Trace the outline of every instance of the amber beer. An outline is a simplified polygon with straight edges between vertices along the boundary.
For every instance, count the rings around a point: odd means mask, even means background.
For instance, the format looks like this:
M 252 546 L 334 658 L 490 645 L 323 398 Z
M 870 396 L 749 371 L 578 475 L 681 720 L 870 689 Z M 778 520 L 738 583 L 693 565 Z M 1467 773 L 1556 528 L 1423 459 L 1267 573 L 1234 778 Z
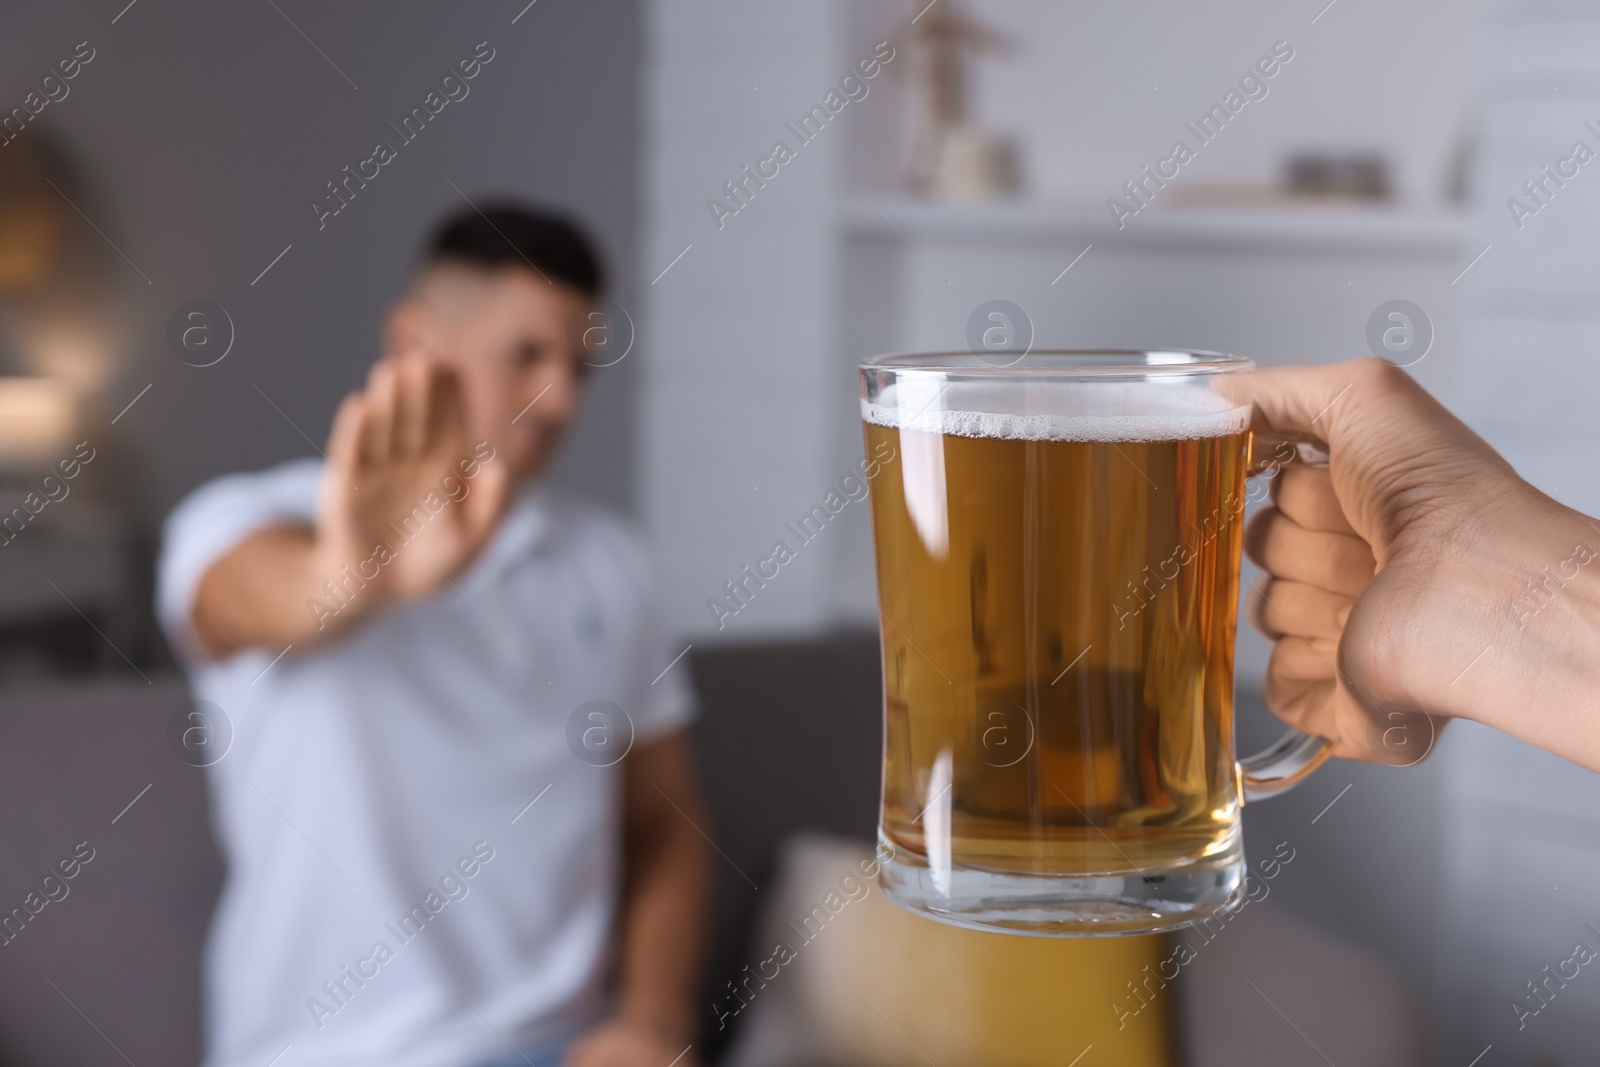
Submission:
M 898 458 L 874 484 L 872 499 L 885 684 L 885 764 L 880 832 L 899 857 L 897 870 L 916 868 L 923 888 L 898 895 L 948 896 L 960 912 L 959 872 L 984 872 L 1004 882 L 1017 922 L 979 906 L 976 924 L 1103 932 L 1157 928 L 1221 906 L 1238 888 L 1229 882 L 1240 862 L 1240 780 L 1233 749 L 1233 665 L 1248 452 L 1247 409 L 1230 407 L 1202 388 L 1167 390 L 1141 417 L 1078 416 L 1072 394 L 1062 392 L 1057 413 L 1020 417 L 957 410 L 960 387 L 942 393 L 933 411 L 863 403 L 868 454 L 888 444 Z M 1129 901 L 1117 879 L 1151 889 L 1152 901 Z M 1177 871 L 1189 880 L 1163 900 L 1159 882 Z M 1066 895 L 1065 917 L 1051 913 L 1051 893 Z M 1042 895 L 1033 920 L 1024 899 L 1031 890 Z
M 1236 605 L 1246 436 L 1236 433 L 1197 439 L 1100 442 L 943 436 L 910 448 L 940 450 L 945 472 L 944 551 L 932 553 L 907 503 L 904 483 L 888 477 L 875 486 L 873 505 L 886 664 L 887 709 L 884 830 L 898 847 L 926 853 L 922 818 L 931 781 L 962 783 L 949 811 L 951 861 L 975 866 L 1074 875 L 1132 867 L 1160 867 L 1205 855 L 1230 841 L 1238 803 L 1231 750 Z M 868 452 L 885 440 L 902 455 L 913 432 L 868 424 Z

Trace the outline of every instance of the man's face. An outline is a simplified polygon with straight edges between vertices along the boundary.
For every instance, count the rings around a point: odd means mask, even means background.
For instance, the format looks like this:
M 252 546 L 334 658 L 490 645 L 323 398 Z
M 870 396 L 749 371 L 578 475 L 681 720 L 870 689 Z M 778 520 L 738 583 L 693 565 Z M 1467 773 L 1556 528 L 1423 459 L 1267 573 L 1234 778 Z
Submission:
M 582 319 L 593 301 L 571 285 L 548 282 L 534 271 L 512 266 L 490 271 L 448 265 L 431 269 L 413 294 L 391 314 L 386 341 L 392 353 L 419 348 L 456 369 L 462 381 L 472 441 L 487 440 L 518 478 L 544 472 L 581 407 L 584 381 L 589 370 L 580 344 Z

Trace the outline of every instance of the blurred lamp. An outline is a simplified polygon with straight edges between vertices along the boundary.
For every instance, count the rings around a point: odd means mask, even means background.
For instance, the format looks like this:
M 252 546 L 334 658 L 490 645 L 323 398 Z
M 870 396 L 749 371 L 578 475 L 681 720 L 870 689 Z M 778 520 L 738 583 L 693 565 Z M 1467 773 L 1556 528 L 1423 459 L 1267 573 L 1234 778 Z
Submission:
M 69 444 L 75 421 L 75 399 L 72 390 L 60 380 L 44 377 L 0 377 L 0 465 L 12 468 L 51 463 Z

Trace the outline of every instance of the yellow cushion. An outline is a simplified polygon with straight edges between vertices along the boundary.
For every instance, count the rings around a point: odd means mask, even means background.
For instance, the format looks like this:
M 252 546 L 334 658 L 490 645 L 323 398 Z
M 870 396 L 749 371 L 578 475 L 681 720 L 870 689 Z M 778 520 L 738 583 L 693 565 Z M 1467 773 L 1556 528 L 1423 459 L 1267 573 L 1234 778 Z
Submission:
M 823 1064 L 882 1067 L 1066 1067 L 1090 1046 L 1096 1051 L 1082 1060 L 1085 1067 L 1108 1063 L 1129 1067 L 1165 1065 L 1173 1060 L 1175 1007 L 1170 989 L 1145 995 L 1150 1005 L 1120 1026 L 1116 1006 L 1138 1005 L 1126 983 L 1138 983 L 1170 950 L 1161 936 L 1084 939 L 1037 938 L 979 932 L 938 923 L 900 910 L 858 874 L 872 855 L 865 845 L 808 837 L 790 845 L 749 962 L 720 1009 L 746 1015 L 747 1033 L 732 1058 L 739 1067 L 777 1067 L 781 1064 Z

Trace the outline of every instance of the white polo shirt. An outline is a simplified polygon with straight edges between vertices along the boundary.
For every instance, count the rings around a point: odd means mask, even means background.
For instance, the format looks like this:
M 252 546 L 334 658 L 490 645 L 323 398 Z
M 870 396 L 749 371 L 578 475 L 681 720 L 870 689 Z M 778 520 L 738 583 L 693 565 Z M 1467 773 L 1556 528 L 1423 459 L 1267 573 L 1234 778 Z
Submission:
M 216 664 L 201 657 L 189 625 L 195 584 L 211 563 L 250 532 L 288 520 L 312 520 L 322 463 L 306 460 L 213 481 L 186 498 L 168 519 L 158 577 L 158 613 L 188 669 L 196 698 L 220 706 L 222 722 L 194 721 L 214 757 L 232 727 L 228 751 L 208 767 L 216 828 L 229 870 L 207 949 L 207 1067 L 460 1067 L 516 1055 L 508 1041 L 531 1058 L 601 1015 L 620 871 L 620 771 L 609 763 L 627 742 L 626 712 L 637 746 L 684 728 L 693 713 L 684 662 L 661 674 L 678 650 L 665 645 L 645 553 L 630 530 L 598 509 L 531 487 L 518 494 L 481 558 L 435 597 L 369 620 L 341 641 L 311 651 L 256 650 Z

